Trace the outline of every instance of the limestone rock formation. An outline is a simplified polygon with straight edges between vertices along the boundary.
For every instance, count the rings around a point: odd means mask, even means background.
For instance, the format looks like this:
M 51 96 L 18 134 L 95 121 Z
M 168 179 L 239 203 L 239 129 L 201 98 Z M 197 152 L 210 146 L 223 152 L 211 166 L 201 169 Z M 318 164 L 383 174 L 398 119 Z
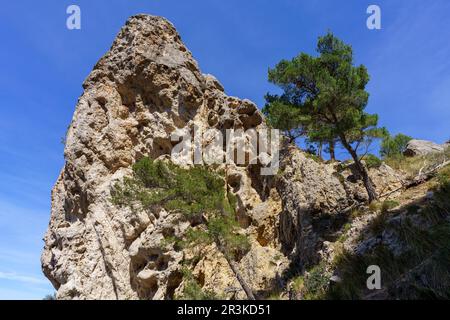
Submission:
M 65 164 L 52 192 L 51 220 L 45 238 L 45 247 L 41 258 L 43 271 L 57 290 L 57 299 L 171 299 L 182 291 L 183 281 L 180 262 L 185 254 L 162 242 L 166 235 L 180 235 L 189 227 L 164 210 L 136 212 L 111 205 L 110 192 L 113 185 L 131 173 L 131 165 L 146 155 L 154 159 L 166 157 L 174 145 L 170 137 L 174 131 L 194 128 L 239 129 L 266 128 L 264 118 L 253 102 L 225 95 L 222 85 L 213 76 L 203 74 L 172 24 L 163 18 L 138 14 L 127 21 L 106 55 L 100 59 L 83 84 L 84 91 L 79 99 L 66 139 Z M 362 184 L 349 167 L 342 164 L 318 163 L 293 146 L 283 146 L 280 172 L 277 176 L 262 177 L 259 164 L 229 165 L 226 169 L 228 185 L 238 200 L 238 219 L 243 231 L 249 238 L 252 245 L 250 251 L 236 262 L 245 279 L 259 297 L 265 297 L 283 281 L 282 276 L 292 261 L 302 256 L 301 264 L 308 264 L 316 261 L 330 230 L 340 225 L 342 217 L 352 205 L 366 199 Z M 211 245 L 209 254 L 198 262 L 192 272 L 204 288 L 219 293 L 222 297 L 244 299 L 245 295 L 220 252 Z M 394 188 L 402 180 L 388 166 L 370 172 L 379 191 Z
M 110 200 L 110 191 L 115 182 L 130 174 L 130 166 L 145 155 L 154 159 L 169 154 L 173 146 L 170 136 L 177 129 L 213 127 L 222 130 L 230 128 L 252 128 L 263 124 L 262 114 L 252 102 L 225 95 L 221 84 L 212 76 L 202 74 L 188 49 L 184 45 L 172 24 L 163 18 L 145 15 L 139 15 L 130 18 L 120 32 L 108 53 L 101 58 L 83 84 L 84 92 L 79 99 L 72 122 L 67 134 L 65 153 L 66 163 L 53 190 L 51 219 L 42 256 L 43 271 L 56 288 L 58 299 L 158 299 L 171 298 L 181 281 L 179 263 L 182 253 L 160 246 L 165 232 L 182 233 L 187 226 L 177 224 L 167 212 L 134 212 L 114 207 Z M 232 185 L 240 195 L 240 205 L 243 219 L 249 219 L 248 211 L 264 202 L 252 185 L 252 179 L 245 167 L 230 168 L 235 178 Z M 278 209 L 276 205 L 272 210 L 263 213 L 264 217 L 251 230 L 259 230 L 265 240 L 255 241 L 255 245 L 274 246 L 274 239 L 263 232 L 271 228 L 263 223 L 274 223 L 272 217 Z M 263 277 L 268 280 L 275 275 L 269 268 Z M 233 278 L 224 279 L 224 286 L 233 284 Z M 245 261 L 248 269 L 258 260 Z M 271 199 L 262 206 L 270 207 L 275 200 Z M 256 254 L 261 250 L 256 248 L 250 254 Z M 214 284 L 215 290 L 226 290 Z M 214 280 L 206 279 L 205 286 Z
M 430 141 L 413 139 L 413 140 L 409 141 L 405 150 L 404 155 L 410 157 L 415 156 L 419 156 L 424 155 L 435 152 L 442 152 L 448 145 L 449 144 L 445 144 L 441 145 Z

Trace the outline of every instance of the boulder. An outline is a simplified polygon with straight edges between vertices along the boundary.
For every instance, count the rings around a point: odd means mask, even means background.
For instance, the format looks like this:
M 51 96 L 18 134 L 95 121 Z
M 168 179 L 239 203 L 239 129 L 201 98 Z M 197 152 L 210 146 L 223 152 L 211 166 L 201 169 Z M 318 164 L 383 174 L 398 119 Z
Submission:
M 445 150 L 446 145 L 441 145 L 430 141 L 413 139 L 413 140 L 409 141 L 407 145 L 405 152 L 404 150 L 404 155 L 410 157 L 416 156 L 420 156 L 435 152 L 441 152 Z

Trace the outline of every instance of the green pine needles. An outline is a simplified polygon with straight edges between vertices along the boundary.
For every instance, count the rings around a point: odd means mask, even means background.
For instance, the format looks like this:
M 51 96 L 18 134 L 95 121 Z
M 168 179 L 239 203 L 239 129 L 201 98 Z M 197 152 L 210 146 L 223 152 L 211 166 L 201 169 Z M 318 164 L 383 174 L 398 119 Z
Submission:
M 133 167 L 133 176 L 125 178 L 123 182 L 115 185 L 112 191 L 112 202 L 116 205 L 122 206 L 125 205 L 130 206 L 136 209 L 138 205 L 143 209 L 148 209 L 155 205 L 158 205 L 169 211 L 177 211 L 189 216 L 199 215 L 207 212 L 218 211 L 222 211 L 229 214 L 232 210 L 225 196 L 224 182 L 223 177 L 216 174 L 211 173 L 203 167 L 194 167 L 190 169 L 184 169 L 170 163 L 166 163 L 159 161 L 154 161 L 148 158 L 144 158 L 138 162 Z
M 405 150 L 409 141 L 412 140 L 412 137 L 400 133 L 394 136 L 387 134 L 383 139 L 381 144 L 380 153 L 382 157 L 387 158 L 402 157 Z
M 250 248 L 250 244 L 246 236 L 239 233 L 240 228 L 236 218 L 235 210 L 237 202 L 235 195 L 228 193 L 224 176 L 220 173 L 216 173 L 203 166 L 196 166 L 185 169 L 170 163 L 144 158 L 133 165 L 133 175 L 116 184 L 111 191 L 111 202 L 117 206 L 126 206 L 134 210 L 146 210 L 158 207 L 163 208 L 169 212 L 178 213 L 186 219 L 191 221 L 196 227 L 189 228 L 181 239 L 172 237 L 166 240 L 171 241 L 182 247 L 200 248 L 213 243 L 224 256 L 250 299 L 254 298 L 251 290 L 240 275 L 234 260 L 247 252 Z
M 338 142 L 352 157 L 366 187 L 370 203 L 377 198 L 375 188 L 358 154 L 359 149 L 369 146 L 372 141 L 383 137 L 387 131 L 383 128 L 378 128 L 378 115 L 365 112 L 369 97 L 366 87 L 369 81 L 369 75 L 365 66 L 361 65 L 355 67 L 352 47 L 330 33 L 318 38 L 317 49 L 317 57 L 302 53 L 290 60 L 281 60 L 268 74 L 269 81 L 282 89 L 282 95 L 266 94 L 267 102 L 263 111 L 271 125 L 283 131 L 291 142 L 295 142 L 297 138 L 304 137 L 307 142 L 317 144 L 320 157 L 323 145 L 327 145 L 332 161 L 334 158 L 335 146 Z

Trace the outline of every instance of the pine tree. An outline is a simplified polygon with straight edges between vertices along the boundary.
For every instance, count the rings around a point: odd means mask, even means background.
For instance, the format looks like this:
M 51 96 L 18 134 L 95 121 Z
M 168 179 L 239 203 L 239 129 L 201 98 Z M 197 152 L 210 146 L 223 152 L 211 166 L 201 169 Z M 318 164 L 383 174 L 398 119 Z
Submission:
M 409 141 L 412 140 L 412 137 L 400 133 L 394 136 L 387 134 L 383 139 L 381 144 L 380 153 L 382 157 L 387 158 L 397 157 L 402 156 L 406 148 Z
M 133 176 L 125 178 L 123 182 L 115 185 L 111 192 L 113 204 L 120 206 L 128 206 L 135 210 L 151 208 L 156 205 L 172 212 L 177 212 L 200 226 L 188 230 L 182 239 L 172 239 L 180 245 L 187 247 L 201 247 L 214 243 L 218 249 L 223 255 L 249 299 L 255 300 L 253 292 L 240 273 L 234 260 L 236 256 L 241 255 L 249 250 L 250 246 L 247 238 L 238 232 L 239 228 L 235 214 L 236 199 L 234 195 L 228 192 L 225 186 L 225 180 L 223 176 L 213 172 L 202 166 L 196 166 L 186 169 L 177 166 L 171 163 L 165 163 L 161 161 L 154 161 L 145 157 L 133 166 Z
M 377 128 L 378 116 L 364 112 L 368 102 L 369 95 L 365 88 L 369 80 L 367 69 L 363 65 L 353 66 L 353 49 L 329 32 L 318 40 L 317 48 L 318 56 L 314 57 L 305 53 L 301 54 L 290 61 L 284 60 L 277 64 L 275 68 L 269 70 L 269 81 L 277 85 L 283 89 L 283 95 L 267 95 L 268 99 L 264 111 L 269 116 L 269 120 L 274 127 L 286 121 L 283 117 L 295 111 L 296 119 L 300 119 L 297 130 L 300 128 L 310 142 L 328 142 L 333 156 L 335 142 L 340 143 L 349 153 L 354 161 L 356 169 L 362 179 L 371 202 L 377 198 L 375 188 L 358 154 L 359 148 L 370 143 L 373 139 L 381 137 L 384 133 L 384 129 Z M 279 114 L 280 103 L 287 109 L 276 122 L 272 121 L 272 114 Z

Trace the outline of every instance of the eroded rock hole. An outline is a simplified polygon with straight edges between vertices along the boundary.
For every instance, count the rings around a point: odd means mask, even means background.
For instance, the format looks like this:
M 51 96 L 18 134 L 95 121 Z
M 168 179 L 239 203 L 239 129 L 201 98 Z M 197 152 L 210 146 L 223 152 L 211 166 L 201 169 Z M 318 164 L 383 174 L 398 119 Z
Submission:
M 175 290 L 179 287 L 183 279 L 183 277 L 182 273 L 178 271 L 175 271 L 170 274 L 168 278 L 165 299 L 170 300 L 174 299 Z

